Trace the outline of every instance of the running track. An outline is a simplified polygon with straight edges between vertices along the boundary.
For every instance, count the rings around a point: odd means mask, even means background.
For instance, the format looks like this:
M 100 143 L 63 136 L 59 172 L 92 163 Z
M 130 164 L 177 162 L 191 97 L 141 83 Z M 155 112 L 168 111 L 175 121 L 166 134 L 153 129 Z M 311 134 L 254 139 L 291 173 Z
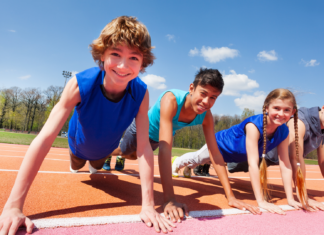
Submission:
M 113 171 L 100 171 L 96 174 L 89 174 L 87 165 L 76 174 L 69 173 L 69 157 L 67 149 L 57 148 L 51 148 L 42 165 L 28 194 L 24 208 L 24 213 L 33 220 L 38 228 L 34 230 L 34 234 L 102 234 L 106 233 L 115 234 L 155 234 L 152 228 L 148 228 L 140 222 L 137 215 L 141 208 L 140 184 L 137 161 L 126 160 L 126 166 L 123 172 Z M 211 170 L 212 177 L 192 177 L 191 179 L 181 178 L 173 180 L 177 200 L 187 204 L 191 211 L 190 216 L 196 219 L 189 219 L 178 225 L 172 234 L 212 234 L 216 232 L 231 234 L 270 234 L 274 231 L 281 234 L 296 232 L 300 234 L 323 234 L 324 228 L 324 212 L 306 213 L 302 211 L 292 211 L 283 216 L 265 213 L 261 216 L 255 216 L 247 214 L 242 215 L 222 216 L 229 214 L 238 214 L 242 212 L 235 209 L 230 210 L 221 185 L 212 168 Z M 0 144 L 0 212 L 8 197 L 28 146 L 5 144 Z M 246 202 L 256 205 L 248 173 L 229 173 L 231 184 L 236 197 Z M 309 166 L 307 168 L 307 182 L 308 192 L 311 198 L 324 202 L 324 181 L 318 166 Z M 274 203 L 288 209 L 280 174 L 279 167 L 273 166 L 268 169 L 269 184 L 272 188 L 271 192 Z M 157 211 L 162 212 L 163 197 L 157 158 L 155 156 L 154 183 L 154 194 Z M 20 230 L 17 234 L 25 234 L 24 230 Z M 112 168 L 115 162 L 113 157 Z

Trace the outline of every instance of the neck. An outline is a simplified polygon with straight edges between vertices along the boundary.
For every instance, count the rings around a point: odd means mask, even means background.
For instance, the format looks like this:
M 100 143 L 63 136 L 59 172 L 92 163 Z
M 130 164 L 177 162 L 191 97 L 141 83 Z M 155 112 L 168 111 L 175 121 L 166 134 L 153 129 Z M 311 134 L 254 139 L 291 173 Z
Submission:
M 269 117 L 267 115 L 267 128 L 266 126 L 267 135 L 271 135 L 270 136 L 274 134 L 274 133 L 278 127 L 280 125 L 275 124 L 271 122 Z
M 180 112 L 179 118 L 178 120 L 182 122 L 189 123 L 193 120 L 195 119 L 196 115 L 197 115 L 193 109 L 191 101 L 191 97 L 189 93 L 186 97 L 185 103 L 183 105 Z
M 119 99 L 124 96 L 124 95 L 126 91 L 127 84 L 123 86 L 121 86 L 113 82 L 105 76 L 104 78 L 103 85 L 105 90 L 106 96 L 110 99 L 114 100 Z

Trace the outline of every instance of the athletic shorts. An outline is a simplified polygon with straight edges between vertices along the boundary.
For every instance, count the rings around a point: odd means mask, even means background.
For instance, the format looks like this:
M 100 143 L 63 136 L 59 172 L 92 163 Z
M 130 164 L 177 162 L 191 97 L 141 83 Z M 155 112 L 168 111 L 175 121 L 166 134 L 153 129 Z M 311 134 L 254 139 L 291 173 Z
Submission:
M 123 155 L 127 155 L 132 154 L 132 153 L 137 151 L 137 145 L 136 130 L 136 126 L 135 119 L 134 119 L 130 126 L 127 128 L 124 136 L 120 144 L 120 148 L 123 154 Z M 159 142 L 157 142 L 151 139 L 149 139 L 149 141 L 151 145 L 153 151 L 157 149 L 159 146 Z

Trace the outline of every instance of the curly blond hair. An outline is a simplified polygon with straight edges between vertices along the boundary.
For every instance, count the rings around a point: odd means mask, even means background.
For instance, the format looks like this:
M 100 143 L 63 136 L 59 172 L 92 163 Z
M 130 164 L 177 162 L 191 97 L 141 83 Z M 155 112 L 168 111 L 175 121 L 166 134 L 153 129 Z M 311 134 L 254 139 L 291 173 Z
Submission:
M 102 31 L 99 37 L 96 39 L 89 45 L 91 49 L 91 53 L 95 62 L 96 62 L 101 69 L 103 69 L 103 61 L 101 61 L 101 56 L 103 55 L 107 48 L 115 47 L 123 43 L 125 43 L 128 47 L 138 49 L 143 55 L 143 59 L 142 68 L 140 72 L 145 72 L 145 68 L 153 64 L 155 57 L 151 51 L 154 47 L 151 46 L 151 38 L 147 29 L 145 25 L 140 22 L 134 17 L 125 16 L 121 16 L 116 18 L 106 25 Z

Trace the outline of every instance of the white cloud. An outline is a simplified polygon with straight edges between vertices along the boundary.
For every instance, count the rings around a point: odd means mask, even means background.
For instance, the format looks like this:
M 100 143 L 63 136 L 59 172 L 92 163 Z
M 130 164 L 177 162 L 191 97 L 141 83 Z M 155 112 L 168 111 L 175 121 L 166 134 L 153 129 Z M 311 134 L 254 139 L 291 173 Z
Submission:
M 166 89 L 167 86 L 164 83 L 166 82 L 165 78 L 156 75 L 150 74 L 149 74 L 141 78 L 147 85 L 156 89 L 157 89 L 161 90 Z
M 228 47 L 215 48 L 207 47 L 207 48 L 203 46 L 201 50 L 201 56 L 204 57 L 205 61 L 212 63 L 216 63 L 220 61 L 224 60 L 228 58 L 233 58 L 238 56 L 239 52 L 238 50 L 228 48 Z
M 233 58 L 238 56 L 240 51 L 226 47 L 216 48 L 207 47 L 203 46 L 200 51 L 200 55 L 199 52 L 199 51 L 195 46 L 195 48 L 190 50 L 189 53 L 190 56 L 194 56 L 198 55 L 202 56 L 205 60 L 206 61 L 212 63 L 216 63 L 224 60 L 228 58 Z
M 30 78 L 32 76 L 30 75 L 27 75 L 19 77 L 19 79 L 24 80 L 26 80 Z
M 252 69 L 247 72 L 251 73 L 254 73 L 255 71 L 256 70 Z
M 240 95 L 240 91 L 248 91 L 252 89 L 260 87 L 259 86 L 259 85 L 255 80 L 249 79 L 247 75 L 243 74 L 236 74 L 235 70 L 230 70 L 231 74 L 225 75 L 225 72 L 223 76 L 224 82 L 224 87 L 223 94 L 225 95 L 238 96 Z
M 166 37 L 167 37 L 169 41 L 171 41 L 175 42 L 175 36 L 170 34 L 167 34 Z
M 309 61 L 306 61 L 302 60 L 302 61 L 305 65 L 305 67 L 312 67 L 316 66 L 320 64 L 321 63 L 317 62 L 317 60 L 313 59 Z
M 262 51 L 258 53 L 257 57 L 258 57 L 260 61 L 274 61 L 278 60 L 277 53 L 273 50 L 267 52 L 266 51 Z
M 190 50 L 189 53 L 190 56 L 195 56 L 199 54 L 199 50 L 195 47 L 195 48 Z
M 17 31 L 15 30 L 7 30 L 10 32 L 15 33 Z
M 237 106 L 242 110 L 244 110 L 244 108 L 247 108 L 255 111 L 255 113 L 262 113 L 262 109 L 264 101 L 266 97 L 266 96 L 265 92 L 261 91 L 257 91 L 252 95 L 243 94 L 241 98 L 236 98 L 234 101 L 236 105 Z

